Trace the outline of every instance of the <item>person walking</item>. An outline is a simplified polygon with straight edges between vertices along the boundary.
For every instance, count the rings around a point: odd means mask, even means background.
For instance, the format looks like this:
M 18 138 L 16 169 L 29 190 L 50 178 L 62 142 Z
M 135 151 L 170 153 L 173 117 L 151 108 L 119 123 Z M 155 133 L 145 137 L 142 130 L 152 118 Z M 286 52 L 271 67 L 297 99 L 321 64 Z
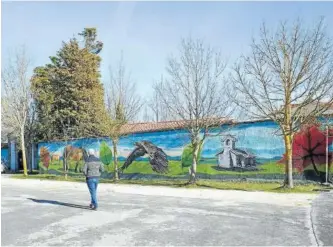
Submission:
M 86 178 L 86 181 L 91 197 L 90 209 L 97 210 L 98 206 L 97 197 L 97 188 L 100 176 L 101 176 L 101 172 L 105 171 L 104 170 L 104 166 L 100 161 L 95 155 L 95 151 L 93 149 L 89 149 L 88 152 L 88 157 L 83 168 L 83 172 Z

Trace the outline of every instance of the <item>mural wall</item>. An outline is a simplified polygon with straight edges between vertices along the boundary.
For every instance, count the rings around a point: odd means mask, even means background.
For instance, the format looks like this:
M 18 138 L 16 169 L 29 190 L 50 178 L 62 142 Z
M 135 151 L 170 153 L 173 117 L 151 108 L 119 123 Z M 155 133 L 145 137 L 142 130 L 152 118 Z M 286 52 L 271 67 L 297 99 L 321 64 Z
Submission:
M 204 179 L 275 179 L 280 180 L 284 178 L 284 144 L 277 125 L 269 120 L 261 122 L 241 123 L 231 127 L 225 126 L 211 130 L 201 149 L 199 164 L 197 170 L 197 177 Z M 190 141 L 186 131 L 181 130 L 133 134 L 120 139 L 118 147 L 118 158 L 120 167 L 135 147 L 136 142 L 146 140 L 161 148 L 166 154 L 169 161 L 169 172 L 162 175 L 153 171 L 149 163 L 147 155 L 136 159 L 121 175 L 120 179 L 160 179 L 175 179 L 188 178 L 188 166 L 192 163 L 184 159 Z M 81 148 L 88 149 L 94 149 L 99 158 L 100 150 L 104 150 L 106 144 L 112 149 L 112 142 L 109 138 L 91 139 L 87 138 L 66 142 L 38 143 L 39 165 L 41 173 L 63 174 L 66 165 L 70 176 L 82 176 L 81 170 L 83 163 L 84 154 Z M 309 129 L 303 130 L 294 137 L 297 142 L 293 145 L 295 169 L 295 179 L 323 180 L 325 176 L 326 152 L 326 141 L 322 126 L 314 126 Z M 106 171 L 103 175 L 104 178 L 113 178 L 113 164 L 106 166 Z M 329 138 L 329 163 L 332 164 L 333 144 L 333 138 Z M 65 161 L 64 157 L 68 157 L 68 162 Z M 329 167 L 333 174 L 332 166 Z

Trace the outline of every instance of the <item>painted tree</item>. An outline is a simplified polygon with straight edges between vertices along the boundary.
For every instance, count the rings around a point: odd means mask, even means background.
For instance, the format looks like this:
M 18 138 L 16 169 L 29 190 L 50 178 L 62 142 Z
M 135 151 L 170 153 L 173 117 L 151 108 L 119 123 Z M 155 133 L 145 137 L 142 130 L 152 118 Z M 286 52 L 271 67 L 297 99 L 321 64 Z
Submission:
M 24 176 L 28 175 L 26 151 L 27 144 L 25 136 L 26 132 L 26 128 L 29 124 L 29 119 L 31 112 L 32 99 L 30 89 L 30 84 L 28 76 L 29 70 L 30 62 L 26 54 L 26 50 L 23 48 L 18 50 L 14 56 L 9 59 L 2 72 L 2 84 L 3 94 L 1 98 L 1 103 L 2 127 L 9 128 L 16 137 L 18 135 L 22 153 Z
M 84 149 L 79 147 L 75 147 L 71 145 L 66 145 L 64 149 L 63 156 L 63 167 L 65 172 L 65 176 L 67 179 L 67 175 L 69 168 L 69 163 L 70 161 L 74 161 L 75 162 L 75 166 L 74 171 L 77 172 L 79 171 L 79 167 L 80 161 L 82 161 L 84 160 L 85 152 L 84 154 L 85 150 Z
M 292 146 L 294 135 L 302 125 L 310 122 L 329 108 L 333 102 L 333 49 L 331 40 L 327 34 L 322 20 L 313 27 L 303 28 L 301 21 L 296 21 L 291 27 L 285 22 L 281 22 L 276 32 L 271 34 L 264 23 L 261 29 L 259 38 L 252 41 L 250 54 L 241 58 L 239 63 L 235 66 L 231 81 L 235 87 L 237 93 L 234 98 L 236 103 L 248 113 L 251 117 L 272 119 L 278 124 L 284 139 L 286 158 L 285 167 L 286 171 L 285 186 L 293 188 L 292 166 L 293 154 Z
M 193 156 L 194 150 L 191 144 L 189 144 L 184 147 L 181 158 L 181 164 L 182 168 L 189 167 L 192 165 L 193 160 Z M 202 142 L 199 149 L 196 162 L 197 162 L 198 165 L 201 157 L 201 156 L 203 144 L 203 142 Z
M 96 37 L 96 34 L 83 36 L 90 41 L 85 42 L 86 47 L 81 48 L 78 41 L 74 38 L 67 42 L 63 42 L 62 48 L 58 51 L 56 56 L 50 57 L 50 63 L 42 67 L 36 67 L 32 80 L 34 97 L 36 104 L 40 132 L 38 137 L 43 140 L 56 139 L 62 139 L 64 135 L 69 135 L 69 138 L 88 136 L 99 136 L 104 134 L 102 131 L 102 118 L 106 113 L 104 102 L 104 91 L 103 86 L 100 81 L 100 74 L 99 70 L 101 58 L 91 50 L 93 42 Z
M 107 166 L 111 165 L 112 164 L 112 160 L 113 156 L 112 152 L 110 148 L 105 141 L 103 141 L 100 146 L 100 159 L 103 164 Z
M 41 147 L 40 152 L 40 159 L 44 167 L 48 170 L 50 162 L 51 159 L 49 149 L 48 151 L 47 147 Z
M 197 161 L 200 146 L 204 141 L 207 135 L 209 128 L 218 126 L 226 122 L 226 118 L 232 113 L 232 107 L 228 98 L 228 85 L 223 77 L 223 73 L 225 66 L 220 53 L 215 49 L 207 45 L 202 40 L 196 39 L 188 38 L 182 40 L 178 56 L 172 56 L 168 58 L 167 70 L 168 74 L 160 84 L 157 89 L 159 98 L 167 108 L 171 118 L 176 119 L 181 128 L 185 128 L 188 132 L 193 150 L 193 155 L 192 164 L 189 170 L 190 176 L 189 183 L 195 183 L 196 179 Z
M 105 133 L 111 138 L 113 147 L 114 169 L 114 176 L 115 180 L 119 180 L 118 163 L 118 152 L 117 148 L 119 141 L 120 137 L 125 135 L 123 128 L 127 122 L 134 120 L 139 113 L 142 106 L 142 102 L 140 96 L 137 94 L 135 82 L 132 81 L 130 73 L 128 73 L 124 64 L 123 57 L 123 53 L 117 67 L 114 71 L 110 66 L 110 81 L 105 87 L 109 89 L 106 91 L 108 116 L 104 123 Z
M 326 133 L 320 129 L 320 124 L 307 124 L 300 129 L 294 136 L 292 147 L 293 159 L 293 168 L 295 168 L 300 172 L 309 166 L 312 166 L 316 174 L 316 175 L 320 176 L 320 172 L 318 166 L 326 163 L 326 146 L 327 148 L 326 139 Z M 330 145 L 333 143 L 333 129 L 329 129 L 328 145 Z M 328 156 L 328 164 L 330 165 L 333 160 L 333 153 L 329 151 Z M 285 162 L 286 158 L 285 154 L 281 162 Z

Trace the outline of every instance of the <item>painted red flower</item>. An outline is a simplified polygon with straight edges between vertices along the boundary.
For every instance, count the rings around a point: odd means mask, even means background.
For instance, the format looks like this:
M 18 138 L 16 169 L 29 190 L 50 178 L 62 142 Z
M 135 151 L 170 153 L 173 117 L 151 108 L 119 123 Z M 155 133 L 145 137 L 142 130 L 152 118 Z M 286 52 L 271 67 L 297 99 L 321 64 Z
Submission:
M 327 148 L 326 139 L 326 135 L 325 131 L 320 130 L 320 125 L 318 124 L 314 125 L 307 125 L 302 128 L 299 132 L 294 135 L 294 138 L 292 148 L 293 153 L 292 157 L 293 161 L 293 167 L 299 171 L 303 171 L 307 166 L 312 165 L 317 175 L 319 175 L 317 165 L 326 164 L 326 146 Z M 333 157 L 333 152 L 328 152 L 328 163 L 331 164 Z M 331 145 L 333 142 L 333 137 L 328 137 L 328 145 Z M 286 159 L 285 154 L 284 154 L 283 158 L 279 161 L 284 163 Z M 329 135 L 332 136 L 333 132 L 333 128 L 329 130 Z

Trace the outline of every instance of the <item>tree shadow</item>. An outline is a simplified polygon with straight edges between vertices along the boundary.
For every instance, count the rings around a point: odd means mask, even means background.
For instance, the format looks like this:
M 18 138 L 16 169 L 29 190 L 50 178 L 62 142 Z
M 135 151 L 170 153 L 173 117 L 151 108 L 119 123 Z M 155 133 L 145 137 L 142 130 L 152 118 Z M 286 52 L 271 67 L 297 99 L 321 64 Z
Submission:
M 280 186 L 273 189 L 274 190 L 279 190 L 288 189 L 287 185 L 282 185 Z
M 27 198 L 27 199 L 32 201 L 36 203 L 48 204 L 64 206 L 67 207 L 78 208 L 83 209 L 90 210 L 92 209 L 88 206 L 79 205 L 75 204 L 68 203 L 52 200 L 42 200 L 30 198 Z
M 322 192 L 329 192 L 333 190 L 333 188 L 320 188 L 318 189 L 313 189 L 313 191 Z

